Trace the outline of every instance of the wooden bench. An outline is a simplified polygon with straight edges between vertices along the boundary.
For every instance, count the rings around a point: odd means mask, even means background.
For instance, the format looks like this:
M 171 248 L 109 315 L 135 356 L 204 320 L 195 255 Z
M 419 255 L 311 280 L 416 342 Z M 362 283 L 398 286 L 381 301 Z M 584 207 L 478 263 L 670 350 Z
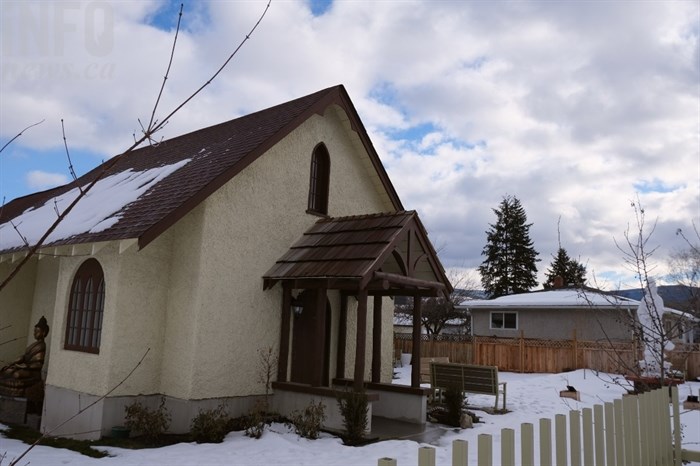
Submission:
M 506 410 L 506 382 L 498 382 L 498 368 L 495 366 L 486 366 L 451 363 L 444 363 L 434 362 L 430 364 L 431 384 L 432 388 L 437 389 L 444 390 L 452 387 L 460 389 L 463 393 L 470 393 L 491 395 L 496 396 L 495 409 L 498 410 L 498 398 L 501 393 L 503 396 L 503 410 Z
M 431 363 L 449 363 L 449 357 L 422 357 L 420 361 L 420 383 L 431 383 Z

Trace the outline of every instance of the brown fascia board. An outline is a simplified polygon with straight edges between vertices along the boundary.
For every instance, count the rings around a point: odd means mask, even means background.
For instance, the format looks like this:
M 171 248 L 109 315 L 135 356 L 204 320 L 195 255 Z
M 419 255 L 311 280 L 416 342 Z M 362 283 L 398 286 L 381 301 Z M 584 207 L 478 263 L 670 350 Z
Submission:
M 326 94 L 273 135 L 259 145 L 228 170 L 219 175 L 198 192 L 143 233 L 138 239 L 139 249 L 144 248 L 218 189 L 280 141 L 314 114 L 322 115 L 329 105 L 336 104 L 345 110 L 350 119 L 351 126 L 358 134 L 393 204 L 397 210 L 403 210 L 401 202 L 375 150 L 343 85 L 339 85 L 328 89 Z

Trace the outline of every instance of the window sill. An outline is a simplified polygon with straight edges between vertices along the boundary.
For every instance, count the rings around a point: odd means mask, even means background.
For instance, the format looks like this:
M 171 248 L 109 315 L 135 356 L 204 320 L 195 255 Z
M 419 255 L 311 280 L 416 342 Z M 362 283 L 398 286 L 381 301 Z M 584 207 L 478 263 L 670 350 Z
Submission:
M 307 214 L 323 218 L 329 218 L 331 217 L 327 214 L 321 212 L 308 209 L 306 211 Z

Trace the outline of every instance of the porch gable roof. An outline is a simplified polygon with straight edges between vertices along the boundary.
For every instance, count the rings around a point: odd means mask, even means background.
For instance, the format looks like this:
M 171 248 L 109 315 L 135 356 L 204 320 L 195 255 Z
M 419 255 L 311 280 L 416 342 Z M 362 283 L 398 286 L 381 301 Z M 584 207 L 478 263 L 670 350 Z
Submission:
M 349 292 L 365 290 L 374 295 L 435 295 L 452 292 L 452 287 L 415 211 L 400 211 L 396 212 L 321 219 L 308 230 L 302 236 L 263 276 L 263 289 L 269 289 L 279 281 L 289 288 L 324 288 L 345 290 Z

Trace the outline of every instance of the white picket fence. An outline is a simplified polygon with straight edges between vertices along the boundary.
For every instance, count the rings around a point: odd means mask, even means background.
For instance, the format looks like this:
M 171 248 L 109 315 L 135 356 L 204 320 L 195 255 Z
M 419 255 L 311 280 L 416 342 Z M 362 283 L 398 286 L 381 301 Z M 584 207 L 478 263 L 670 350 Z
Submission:
M 532 466 L 536 465 L 547 466 L 658 466 L 681 465 L 683 460 L 696 460 L 699 453 L 681 450 L 680 414 L 677 387 L 672 387 L 673 417 L 669 411 L 669 397 L 667 389 L 660 389 L 634 396 L 630 395 L 604 404 L 569 412 L 568 421 L 565 414 L 556 415 L 554 421 L 544 418 L 539 420 L 539 458 L 535 461 L 535 426 L 531 423 L 521 423 L 520 428 L 520 460 L 516 462 L 516 429 L 506 428 L 501 430 L 501 448 L 499 464 L 503 466 Z M 477 442 L 477 466 L 493 466 L 493 439 L 491 434 L 479 434 Z M 455 440 L 452 449 L 452 466 L 467 466 L 469 444 L 464 440 Z M 418 466 L 435 466 L 435 449 L 431 447 L 420 447 L 418 453 Z M 380 458 L 377 466 L 397 466 L 396 460 L 391 458 Z M 554 426 L 554 442 L 552 442 L 552 426 Z

